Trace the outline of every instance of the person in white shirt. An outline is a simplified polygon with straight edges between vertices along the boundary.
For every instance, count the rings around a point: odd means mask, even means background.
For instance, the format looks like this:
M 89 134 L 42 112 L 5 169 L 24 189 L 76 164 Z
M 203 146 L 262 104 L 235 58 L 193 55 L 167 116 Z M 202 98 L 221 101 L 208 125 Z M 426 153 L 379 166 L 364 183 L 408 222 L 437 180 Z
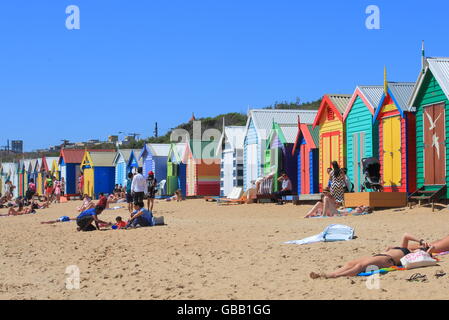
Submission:
M 133 178 L 131 186 L 131 190 L 133 197 L 134 203 L 139 203 L 144 201 L 144 197 L 146 188 L 146 180 L 142 174 L 142 168 L 138 168 L 138 172 Z
M 291 181 L 286 173 L 285 172 L 280 175 L 282 176 L 278 178 L 278 182 L 282 182 L 281 189 L 281 190 L 275 193 L 277 199 L 281 201 L 277 203 L 283 203 L 282 201 L 282 197 L 286 195 L 291 195 L 292 193 L 292 185 Z

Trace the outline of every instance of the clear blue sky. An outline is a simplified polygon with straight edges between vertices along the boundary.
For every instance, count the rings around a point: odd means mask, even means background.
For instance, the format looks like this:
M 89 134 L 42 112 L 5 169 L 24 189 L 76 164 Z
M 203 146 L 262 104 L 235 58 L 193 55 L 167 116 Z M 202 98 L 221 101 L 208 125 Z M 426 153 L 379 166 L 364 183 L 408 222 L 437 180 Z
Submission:
M 253 108 L 264 107 L 276 101 L 294 101 L 298 96 L 303 101 L 315 100 L 326 93 L 352 93 L 357 84 L 381 84 L 383 80 L 383 65 L 388 67 L 389 81 L 415 81 L 419 73 L 421 40 L 426 40 L 426 53 L 430 56 L 449 56 L 447 17 L 449 1 L 435 0 L 430 3 L 416 0 L 359 0 L 345 1 L 323 0 L 310 1 L 290 0 L 263 1 L 259 0 L 134 0 L 130 1 L 96 0 L 51 0 L 29 1 L 1 1 L 0 10 L 1 49 L 0 54 L 0 100 L 2 119 L 0 129 L 0 145 L 4 145 L 7 139 L 24 139 L 26 151 L 58 144 L 63 137 L 75 142 L 92 138 L 103 139 L 120 131 L 141 133 L 145 137 L 152 135 L 154 121 L 158 121 L 161 134 L 180 123 L 188 121 L 193 111 L 197 117 L 212 116 L 225 112 L 246 112 L 248 106 Z M 365 26 L 365 9 L 370 3 L 380 7 L 381 30 L 368 30 Z M 65 7 L 72 4 L 79 5 L 81 30 L 67 30 Z

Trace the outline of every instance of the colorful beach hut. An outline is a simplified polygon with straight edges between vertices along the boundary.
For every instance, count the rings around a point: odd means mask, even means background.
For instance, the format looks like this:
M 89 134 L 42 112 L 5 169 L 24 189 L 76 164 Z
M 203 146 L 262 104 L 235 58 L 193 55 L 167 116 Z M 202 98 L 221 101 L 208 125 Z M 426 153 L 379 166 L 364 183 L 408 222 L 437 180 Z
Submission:
M 59 159 L 59 163 L 61 175 L 61 180 L 64 179 L 65 185 L 65 189 L 64 191 L 67 196 L 73 196 L 81 194 L 83 192 L 79 188 L 78 181 L 81 173 L 80 166 L 84 156 L 86 150 L 78 149 L 65 149 L 61 149 Z
M 115 184 L 121 185 L 126 187 L 127 181 L 127 176 L 130 171 L 131 173 L 131 169 L 129 166 L 129 162 L 130 158 L 133 153 L 133 149 L 122 149 L 117 151 L 115 158 L 113 162 L 115 167 Z
M 429 189 L 446 186 L 446 192 L 445 197 L 449 199 L 449 178 L 448 171 L 449 157 L 447 145 L 449 134 L 448 130 L 449 116 L 449 58 L 425 58 L 423 62 L 423 69 L 414 88 L 410 103 L 410 105 L 416 109 L 416 144 L 417 148 L 416 171 L 417 187 Z
M 306 124 L 302 123 L 298 117 L 298 124 L 297 133 L 294 146 L 291 155 L 296 156 L 297 164 L 297 191 L 298 195 L 315 194 L 319 192 L 319 130 L 318 126 L 314 128 L 312 124 Z
M 264 176 L 265 150 L 267 144 L 267 140 L 272 129 L 273 122 L 280 124 L 296 124 L 298 116 L 306 123 L 312 122 L 318 112 L 310 110 L 289 110 L 267 109 L 253 109 L 248 112 L 248 120 L 245 128 L 244 141 L 244 157 L 243 164 L 244 186 L 245 191 L 254 186 L 255 181 L 260 177 Z
M 186 194 L 186 165 L 183 161 L 184 154 L 186 150 L 187 144 L 182 142 L 180 143 L 174 143 L 170 144 L 169 150 L 167 158 L 167 174 L 166 191 L 167 195 L 173 195 L 176 190 L 180 189 L 183 196 L 187 195 Z
M 329 175 L 327 174 L 327 170 L 333 161 L 337 161 L 341 168 L 345 166 L 345 128 L 343 119 L 343 115 L 348 104 L 351 98 L 351 95 L 341 94 L 326 94 L 323 98 L 314 122 L 314 128 L 318 126 L 320 131 L 319 158 L 319 163 L 320 167 L 319 172 L 319 179 L 320 191 L 328 185 Z
M 186 165 L 186 196 L 218 196 L 220 193 L 220 158 L 217 158 L 216 153 L 218 145 L 218 141 L 209 141 L 191 140 L 187 145 L 183 161 Z
M 24 160 L 22 159 L 17 162 L 17 172 L 18 182 L 17 186 L 18 194 L 19 197 L 23 197 L 25 193 L 24 192 L 24 179 L 25 174 L 24 169 L 25 167 Z
M 153 171 L 158 182 L 162 181 L 167 179 L 167 162 L 170 144 L 156 144 L 152 143 L 150 144 L 146 144 L 142 149 L 140 154 L 138 158 L 142 161 L 143 165 L 143 173 L 146 178 L 149 172 Z
M 408 106 L 414 87 L 414 83 L 402 82 L 386 82 L 383 95 L 374 116 L 374 121 L 378 121 L 379 133 L 379 158 L 381 165 L 381 177 L 383 181 L 384 191 L 389 192 L 414 192 L 416 188 L 416 124 L 414 110 Z
M 116 156 L 116 152 L 108 152 L 86 151 L 80 166 L 81 170 L 84 174 L 84 191 L 83 193 L 95 198 L 98 198 L 99 193 L 109 194 L 113 191 L 115 183 L 115 171 L 114 160 Z
M 39 197 L 40 196 L 44 195 L 44 181 L 45 177 L 43 174 L 42 168 L 43 164 L 42 162 L 42 158 L 37 158 L 39 159 L 36 159 L 34 170 L 35 170 L 36 182 L 36 193 Z
M 264 176 L 274 172 L 274 180 L 276 182 L 282 172 L 286 172 L 292 183 L 293 192 L 296 193 L 298 186 L 298 160 L 293 151 L 298 131 L 298 123 L 288 123 L 280 124 L 273 121 L 273 127 L 267 140 L 267 144 L 265 149 L 264 170 Z M 279 183 L 272 183 L 272 192 L 278 192 L 280 187 Z M 312 125 L 312 120 L 308 124 Z
M 221 159 L 220 162 L 220 196 L 226 197 L 230 194 L 234 187 L 243 187 L 243 144 L 245 128 L 244 126 L 225 126 L 218 144 L 220 148 L 217 148 L 217 157 Z
M 361 192 L 361 185 L 364 180 L 362 161 L 363 158 L 368 158 L 373 157 L 378 158 L 379 154 L 379 135 L 378 122 L 373 122 L 373 117 L 382 97 L 384 90 L 384 86 L 357 86 L 345 111 L 343 117 L 346 133 L 346 159 L 347 175 L 354 185 L 354 192 Z
M 32 173 L 32 164 L 33 160 L 29 159 L 25 159 L 27 160 L 24 160 L 24 193 L 26 196 L 26 192 L 28 191 L 28 186 Z
M 130 170 L 130 172 L 135 173 L 137 172 L 138 168 L 142 168 L 143 171 L 143 163 L 142 159 L 139 159 L 139 154 L 140 156 L 141 150 L 139 149 L 133 149 L 131 153 L 127 164 Z

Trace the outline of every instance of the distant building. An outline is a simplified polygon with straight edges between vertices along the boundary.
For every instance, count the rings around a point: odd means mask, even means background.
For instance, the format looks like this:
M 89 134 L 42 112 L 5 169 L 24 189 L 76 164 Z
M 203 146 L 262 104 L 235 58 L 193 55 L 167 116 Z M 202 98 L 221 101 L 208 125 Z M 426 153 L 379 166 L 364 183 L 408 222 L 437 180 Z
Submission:
M 116 135 L 112 135 L 108 137 L 108 142 L 113 143 L 117 143 L 118 141 L 118 136 Z
M 23 141 L 21 140 L 12 140 L 11 143 L 11 151 L 15 153 L 23 153 Z

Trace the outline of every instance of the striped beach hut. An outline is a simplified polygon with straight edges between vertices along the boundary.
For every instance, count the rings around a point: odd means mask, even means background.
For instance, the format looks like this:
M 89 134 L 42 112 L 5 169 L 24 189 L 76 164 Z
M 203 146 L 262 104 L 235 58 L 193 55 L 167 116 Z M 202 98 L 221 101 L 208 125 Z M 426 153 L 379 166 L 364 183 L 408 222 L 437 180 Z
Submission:
M 337 161 L 341 168 L 345 166 L 345 128 L 343 119 L 343 115 L 348 104 L 351 98 L 351 95 L 341 94 L 326 94 L 323 98 L 314 122 L 314 127 L 319 127 L 320 133 L 319 158 L 319 166 L 320 164 L 319 177 L 320 191 L 328 185 L 329 175 L 328 177 L 327 171 L 333 161 Z
M 28 186 L 32 173 L 33 170 L 31 169 L 33 168 L 32 164 L 33 160 L 29 159 L 25 159 L 27 160 L 24 160 L 24 193 L 25 195 L 28 190 Z
M 6 193 L 5 192 L 5 187 L 7 182 L 10 181 L 16 186 L 15 181 L 16 171 L 16 167 L 14 163 L 10 162 L 6 163 L 2 163 L 1 175 L 2 183 L 2 194 Z
M 42 170 L 43 164 L 42 158 L 38 158 L 37 160 L 36 158 L 35 169 L 34 167 L 36 178 L 37 176 L 36 183 L 36 194 L 39 196 L 43 196 L 44 194 L 44 181 L 45 177 Z
M 374 121 L 378 121 L 379 131 L 379 158 L 381 165 L 381 175 L 385 192 L 414 192 L 416 188 L 416 124 L 414 110 L 408 106 L 414 87 L 414 83 L 404 82 L 385 82 L 383 95 L 374 115 Z
M 56 180 L 60 180 L 61 175 L 60 172 L 59 157 L 54 157 L 54 158 L 52 161 L 51 168 L 50 172 L 52 176 L 56 178 Z
M 244 141 L 244 160 L 243 164 L 244 186 L 245 191 L 252 187 L 257 179 L 264 175 L 265 149 L 267 144 L 267 140 L 271 131 L 274 122 L 281 124 L 296 124 L 298 116 L 306 123 L 312 122 L 317 113 L 316 111 L 300 110 L 257 109 L 253 109 L 248 112 L 248 120 L 245 128 Z
M 384 86 L 357 86 L 346 109 L 343 117 L 346 131 L 346 159 L 347 175 L 353 183 L 355 192 L 360 192 L 364 179 L 362 163 L 362 159 L 373 157 L 378 158 L 379 154 L 379 136 L 378 122 L 373 122 L 373 117 L 382 97 L 384 90 Z
M 117 151 L 115 158 L 113 162 L 115 167 L 115 184 L 121 185 L 126 187 L 127 181 L 127 177 L 128 173 L 130 173 L 132 169 L 129 166 L 129 162 L 130 158 L 133 153 L 133 149 L 121 149 Z
M 187 143 L 171 143 L 169 149 L 167 160 L 167 174 L 166 191 L 167 195 L 173 195 L 176 190 L 180 189 L 183 196 L 187 195 L 186 194 L 186 165 L 183 161 L 185 150 L 186 152 Z
M 220 158 L 217 158 L 216 152 L 218 145 L 218 141 L 210 141 L 190 140 L 186 147 L 184 155 L 183 162 L 186 163 L 186 196 L 218 196 L 220 193 Z
M 170 144 L 159 144 L 151 143 L 147 144 L 143 147 L 139 156 L 139 160 L 141 160 L 143 164 L 143 173 L 146 178 L 149 172 L 153 171 L 158 182 L 162 181 L 167 179 L 167 163 L 168 155 L 170 148 Z
M 312 124 L 305 124 L 300 122 L 298 118 L 298 124 L 297 133 L 294 146 L 291 155 L 296 156 L 297 164 L 297 191 L 298 195 L 314 194 L 319 193 L 319 127 L 314 128 Z
M 449 175 L 447 174 L 449 167 L 449 149 L 447 146 L 449 134 L 449 58 L 423 58 L 423 69 L 414 88 L 410 103 L 410 105 L 416 109 L 416 145 L 417 149 L 416 170 L 417 185 L 419 188 L 424 187 L 429 189 L 441 186 L 446 186 L 446 198 L 449 198 Z
M 22 159 L 17 162 L 17 170 L 18 182 L 17 187 L 18 195 L 19 197 L 23 197 L 25 194 L 24 188 L 25 174 L 24 169 L 25 171 L 25 164 L 23 159 Z
M 227 197 L 234 187 L 243 187 L 243 144 L 245 128 L 244 126 L 225 126 L 218 144 L 220 148 L 217 148 L 217 157 L 221 159 L 220 164 L 220 196 Z
M 116 156 L 116 152 L 108 152 L 86 151 L 80 166 L 81 170 L 84 174 L 84 193 L 94 198 L 98 198 L 99 193 L 109 194 L 113 191 L 115 183 L 115 171 L 114 160 Z

